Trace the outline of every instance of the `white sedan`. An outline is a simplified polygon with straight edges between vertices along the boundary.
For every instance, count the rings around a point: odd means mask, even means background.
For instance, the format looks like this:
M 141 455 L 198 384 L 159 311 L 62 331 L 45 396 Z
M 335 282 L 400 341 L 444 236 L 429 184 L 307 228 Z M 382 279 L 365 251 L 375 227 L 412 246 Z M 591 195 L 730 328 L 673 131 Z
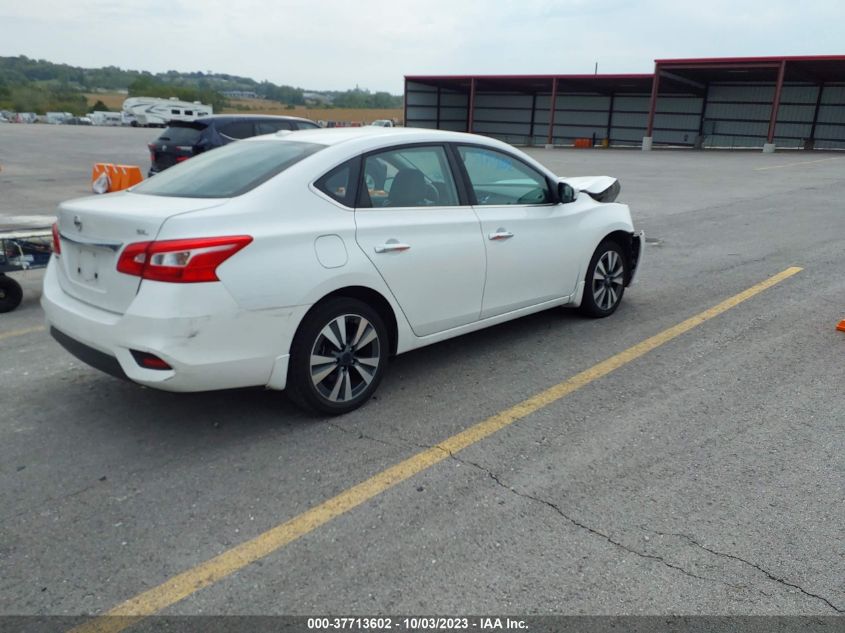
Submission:
M 620 186 L 614 178 L 559 178 L 530 157 L 504 143 L 481 136 L 419 129 L 371 127 L 305 131 L 251 138 L 190 159 L 125 192 L 64 202 L 59 206 L 53 255 L 45 277 L 42 303 L 53 336 L 72 353 L 94 367 L 147 386 L 172 391 L 196 391 L 254 386 L 286 391 L 297 404 L 325 414 L 345 413 L 368 401 L 381 381 L 390 356 L 556 306 L 574 306 L 593 318 L 613 314 L 638 267 L 645 238 L 634 230 L 628 206 L 614 202 Z

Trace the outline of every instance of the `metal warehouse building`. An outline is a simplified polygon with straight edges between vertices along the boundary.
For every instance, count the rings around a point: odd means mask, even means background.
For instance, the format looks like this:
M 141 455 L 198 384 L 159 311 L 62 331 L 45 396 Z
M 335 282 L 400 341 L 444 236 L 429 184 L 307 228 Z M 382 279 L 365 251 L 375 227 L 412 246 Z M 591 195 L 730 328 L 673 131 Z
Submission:
M 845 56 L 728 58 L 655 60 L 655 74 L 591 75 L 453 76 L 405 76 L 405 124 L 409 126 L 474 132 L 522 145 L 586 145 L 641 146 L 649 150 L 653 145 L 732 148 L 764 148 L 845 149 Z

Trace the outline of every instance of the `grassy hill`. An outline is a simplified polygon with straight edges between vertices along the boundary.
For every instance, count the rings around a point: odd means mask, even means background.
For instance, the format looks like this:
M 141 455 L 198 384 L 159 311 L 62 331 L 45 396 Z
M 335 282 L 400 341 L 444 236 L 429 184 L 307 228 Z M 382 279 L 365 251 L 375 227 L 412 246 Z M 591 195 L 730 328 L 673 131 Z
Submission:
M 215 73 L 169 71 L 155 74 L 146 71 L 126 70 L 113 66 L 98 68 L 84 68 L 19 56 L 15 57 L 0 57 L 0 109 L 19 111 L 32 111 L 42 114 L 47 110 L 69 111 L 75 114 L 85 114 L 99 99 L 112 109 L 118 109 L 127 95 L 121 95 L 120 105 L 110 95 L 125 91 L 131 96 L 174 97 L 189 101 L 196 100 L 213 105 L 216 111 L 222 111 L 227 107 L 239 108 L 244 105 L 229 105 L 224 93 L 230 91 L 243 91 L 257 94 L 263 101 L 292 106 L 305 106 L 305 92 L 315 92 L 325 96 L 339 108 L 394 110 L 402 108 L 402 97 L 383 92 L 372 92 L 356 88 L 345 91 L 307 91 L 301 88 L 227 74 Z

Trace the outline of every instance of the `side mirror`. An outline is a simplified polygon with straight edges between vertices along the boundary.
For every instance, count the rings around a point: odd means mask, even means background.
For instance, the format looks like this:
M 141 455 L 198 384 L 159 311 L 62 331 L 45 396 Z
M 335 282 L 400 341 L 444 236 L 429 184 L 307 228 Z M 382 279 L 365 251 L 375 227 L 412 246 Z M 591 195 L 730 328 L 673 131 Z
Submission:
M 577 197 L 577 191 L 573 187 L 563 181 L 558 184 L 558 197 L 561 204 L 566 204 L 575 201 Z

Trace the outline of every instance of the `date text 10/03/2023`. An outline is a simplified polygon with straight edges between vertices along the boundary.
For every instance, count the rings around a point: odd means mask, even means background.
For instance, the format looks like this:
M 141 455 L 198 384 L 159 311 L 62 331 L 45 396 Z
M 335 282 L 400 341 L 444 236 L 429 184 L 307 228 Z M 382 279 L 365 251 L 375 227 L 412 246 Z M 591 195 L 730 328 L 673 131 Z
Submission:
M 395 630 L 418 631 L 422 630 L 443 631 L 473 630 L 480 631 L 513 630 L 527 630 L 527 623 L 523 620 L 504 617 L 411 617 L 362 617 L 312 617 L 307 619 L 307 628 L 311 631 L 345 630 L 350 631 L 368 631 L 372 633 Z

